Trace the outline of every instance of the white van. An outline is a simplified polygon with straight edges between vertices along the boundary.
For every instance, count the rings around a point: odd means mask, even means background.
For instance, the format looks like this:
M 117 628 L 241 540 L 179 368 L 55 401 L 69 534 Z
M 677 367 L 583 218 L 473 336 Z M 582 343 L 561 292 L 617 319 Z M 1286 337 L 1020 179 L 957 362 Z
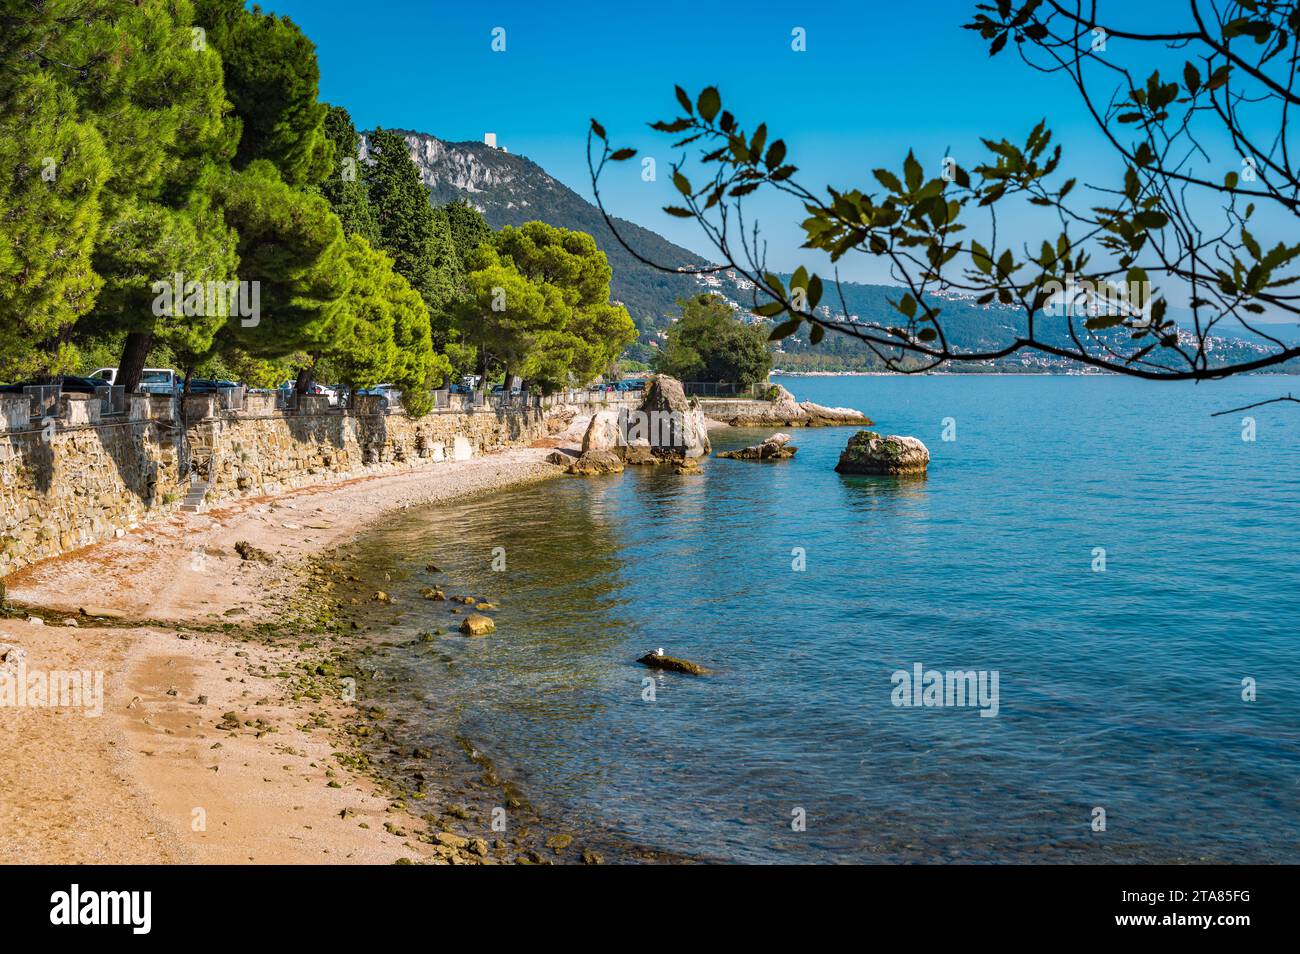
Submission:
M 143 393 L 172 394 L 179 392 L 183 383 L 178 373 L 171 369 L 151 368 L 145 368 L 142 375 L 140 389 Z M 118 368 L 102 368 L 96 370 L 91 376 L 103 380 L 111 385 L 116 383 Z

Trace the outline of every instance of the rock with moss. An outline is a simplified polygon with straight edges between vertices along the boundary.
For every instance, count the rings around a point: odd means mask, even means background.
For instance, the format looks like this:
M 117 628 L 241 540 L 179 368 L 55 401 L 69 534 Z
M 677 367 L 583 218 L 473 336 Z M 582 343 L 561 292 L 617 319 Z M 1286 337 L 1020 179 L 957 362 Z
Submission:
M 930 459 L 928 448 L 917 438 L 908 436 L 882 435 L 872 431 L 863 430 L 857 432 L 849 441 L 835 468 L 836 472 L 848 474 L 883 475 L 925 475 Z
M 621 456 L 613 451 L 605 450 L 592 450 L 584 453 L 570 464 L 566 470 L 568 474 L 579 476 L 593 476 L 622 473 L 624 469 L 624 462 Z
M 653 652 L 645 655 L 637 661 L 651 668 L 693 675 L 705 675 L 709 672 L 705 667 L 690 661 L 665 655 L 660 652 Z
M 742 460 L 783 460 L 792 458 L 799 448 L 789 444 L 790 436 L 783 433 L 776 433 L 759 444 L 733 451 L 720 452 L 717 457 Z
M 462 622 L 459 628 L 461 633 L 473 637 L 483 636 L 494 632 L 495 628 L 494 622 L 490 617 L 477 613 L 473 613 L 466 617 Z

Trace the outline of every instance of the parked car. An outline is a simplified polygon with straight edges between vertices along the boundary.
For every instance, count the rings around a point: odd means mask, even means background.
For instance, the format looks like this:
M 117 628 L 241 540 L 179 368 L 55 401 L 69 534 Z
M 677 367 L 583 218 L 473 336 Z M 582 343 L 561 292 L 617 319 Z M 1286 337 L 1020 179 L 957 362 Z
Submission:
M 355 391 L 357 395 L 372 396 L 377 396 L 381 398 L 379 405 L 381 410 L 400 404 L 401 398 L 401 391 L 394 385 L 386 383 Z
M 449 393 L 456 394 L 469 394 L 473 392 L 471 387 L 461 383 L 454 383 L 449 386 Z
M 140 391 L 144 393 L 173 394 L 180 392 L 183 382 L 182 378 L 175 370 L 158 368 L 145 368 L 141 378 Z M 95 371 L 91 377 L 100 379 L 104 383 L 112 385 L 117 383 L 118 368 L 102 368 Z
M 192 378 L 189 383 L 189 391 L 196 394 L 209 393 L 222 389 L 239 387 L 239 383 L 227 380 L 205 379 Z
M 331 406 L 337 405 L 339 399 L 337 387 L 322 385 L 311 381 L 307 386 L 305 393 L 312 396 L 325 396 Z M 277 389 L 284 392 L 294 392 L 296 385 L 296 381 L 285 381 Z
M 106 381 L 95 377 L 85 377 L 69 375 L 54 377 L 51 381 L 41 383 L 29 381 L 0 386 L 0 393 L 22 393 L 24 388 L 58 384 L 63 392 L 96 394 L 97 388 L 105 386 Z

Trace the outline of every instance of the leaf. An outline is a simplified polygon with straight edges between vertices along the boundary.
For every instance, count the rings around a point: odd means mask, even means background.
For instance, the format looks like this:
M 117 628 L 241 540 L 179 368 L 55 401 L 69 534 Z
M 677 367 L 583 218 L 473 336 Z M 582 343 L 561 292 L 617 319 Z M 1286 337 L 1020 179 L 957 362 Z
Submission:
M 892 192 L 901 193 L 903 190 L 902 184 L 895 174 L 885 169 L 876 169 L 873 173 L 876 178 L 884 187 Z
M 806 268 L 801 265 L 796 270 L 792 276 L 790 285 L 791 289 L 804 289 L 806 291 L 808 280 L 808 274 Z
M 752 312 L 756 315 L 763 317 L 772 317 L 785 311 L 784 305 L 778 301 L 773 301 L 753 308 Z
M 600 139 L 605 140 L 606 138 L 606 132 L 604 127 L 593 117 L 591 120 L 591 126 L 592 130 Z
M 615 151 L 609 158 L 613 161 L 624 161 L 631 158 L 636 155 L 636 150 L 632 148 L 624 148 Z
M 1185 63 L 1183 73 L 1184 84 L 1190 94 L 1195 95 L 1196 92 L 1200 85 L 1200 76 L 1198 70 L 1190 61 Z
M 694 217 L 694 213 L 690 210 L 685 208 L 672 206 L 665 206 L 664 211 L 670 215 L 681 218 L 690 218 Z
M 771 332 L 768 337 L 768 341 L 776 341 L 784 339 L 797 331 L 801 324 L 801 319 L 797 318 L 793 318 L 776 326 Z
M 1124 321 L 1123 316 L 1117 315 L 1108 315 L 1089 318 L 1084 322 L 1085 327 L 1090 330 L 1103 330 L 1120 324 Z
M 814 274 L 809 279 L 807 290 L 807 297 L 810 309 L 814 308 L 820 302 L 823 292 L 823 285 L 822 281 L 818 276 Z
M 694 108 L 688 95 L 681 86 L 675 86 L 675 93 L 678 100 L 688 115 L 693 115 Z
M 769 170 L 773 169 L 779 166 L 786 154 L 786 147 L 783 141 L 778 139 L 768 147 L 765 163 Z
M 815 345 L 819 343 L 823 339 L 825 332 L 825 328 L 818 324 L 814 324 L 811 329 L 809 337 L 810 344 Z
M 721 107 L 720 94 L 716 87 L 709 86 L 702 91 L 697 102 L 697 106 L 700 117 L 707 122 L 712 122 Z
M 904 176 L 909 191 L 916 191 L 920 187 L 923 176 L 923 171 L 920 164 L 910 150 L 904 162 Z
M 673 184 L 682 195 L 690 195 L 692 191 L 692 187 L 685 175 L 678 171 L 674 170 L 672 177 Z
M 932 328 L 927 327 L 920 330 L 917 335 L 918 340 L 925 342 L 934 341 L 937 337 L 937 332 Z

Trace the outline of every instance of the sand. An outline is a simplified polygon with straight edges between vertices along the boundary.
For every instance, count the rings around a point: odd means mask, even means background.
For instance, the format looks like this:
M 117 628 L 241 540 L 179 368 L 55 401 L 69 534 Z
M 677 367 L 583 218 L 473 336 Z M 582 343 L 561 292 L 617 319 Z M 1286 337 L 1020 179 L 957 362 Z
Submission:
M 390 811 L 391 803 L 371 778 L 340 763 L 337 722 L 351 707 L 342 700 L 295 702 L 279 674 L 299 662 L 298 652 L 193 629 L 189 626 L 275 619 L 297 585 L 292 569 L 396 510 L 553 477 L 562 471 L 542 460 L 558 442 L 550 440 L 465 461 L 434 464 L 417 470 L 298 489 L 274 498 L 251 498 L 222 503 L 204 514 L 182 514 L 136 529 L 124 537 L 27 568 L 6 580 L 10 603 L 31 608 L 45 623 L 0 618 L 0 657 L 11 648 L 26 654 L 27 673 L 84 670 L 104 673 L 102 715 L 69 706 L 0 706 L 0 736 L 6 741 L 0 772 L 0 861 L 7 863 L 391 863 L 402 858 L 418 861 L 478 861 L 472 851 L 427 844 L 405 834 L 411 817 Z M 271 555 L 272 564 L 241 560 L 233 548 L 243 540 Z M 238 715 L 237 730 L 222 720 L 229 711 Z

